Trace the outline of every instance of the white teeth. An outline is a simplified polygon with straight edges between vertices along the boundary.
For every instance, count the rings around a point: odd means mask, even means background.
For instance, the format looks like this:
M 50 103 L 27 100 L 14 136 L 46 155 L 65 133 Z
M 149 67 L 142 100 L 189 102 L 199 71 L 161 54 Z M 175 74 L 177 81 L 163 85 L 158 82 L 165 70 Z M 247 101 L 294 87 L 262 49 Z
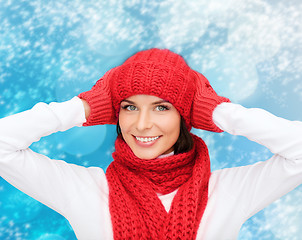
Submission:
M 152 137 L 146 138 L 136 137 L 137 140 L 143 142 L 148 142 L 153 141 L 159 138 L 159 136 L 155 137 L 150 138 Z

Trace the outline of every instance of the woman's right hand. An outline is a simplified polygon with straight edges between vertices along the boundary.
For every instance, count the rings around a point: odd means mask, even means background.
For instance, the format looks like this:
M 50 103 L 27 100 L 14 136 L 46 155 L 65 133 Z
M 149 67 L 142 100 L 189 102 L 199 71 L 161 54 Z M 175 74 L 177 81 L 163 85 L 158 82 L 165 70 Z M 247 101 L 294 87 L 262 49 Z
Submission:
M 85 116 L 87 120 L 83 125 L 84 126 L 100 125 L 109 124 L 116 124 L 116 118 L 114 109 L 112 105 L 112 100 L 110 88 L 109 84 L 110 74 L 112 74 L 112 69 L 105 74 L 102 78 L 98 80 L 91 90 L 82 93 L 77 96 L 82 99 L 84 105 L 85 111 Z

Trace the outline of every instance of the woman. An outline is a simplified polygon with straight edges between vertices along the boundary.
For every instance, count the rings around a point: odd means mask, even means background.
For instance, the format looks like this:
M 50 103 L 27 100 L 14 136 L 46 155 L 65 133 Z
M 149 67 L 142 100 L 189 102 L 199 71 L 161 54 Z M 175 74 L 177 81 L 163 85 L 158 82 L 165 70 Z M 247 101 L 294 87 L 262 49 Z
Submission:
M 122 65 L 107 72 L 90 91 L 85 92 L 64 103 L 38 104 L 28 111 L 1 119 L 0 130 L 1 134 L 0 147 L 0 171 L 3 178 L 24 192 L 60 213 L 68 219 L 78 239 L 236 239 L 241 226 L 247 219 L 272 202 L 296 187 L 302 182 L 302 152 L 301 145 L 302 123 L 290 121 L 276 117 L 261 109 L 247 109 L 239 105 L 230 103 L 228 99 L 217 95 L 203 76 L 190 68 L 180 56 L 168 50 L 151 49 L 139 52 L 130 58 Z M 45 156 L 32 152 L 28 147 L 43 136 L 59 131 L 64 131 L 75 126 L 88 126 L 98 124 L 117 124 L 118 136 L 115 145 L 114 160 L 107 169 L 106 174 L 99 168 L 86 168 L 56 160 L 51 160 Z M 245 136 L 269 148 L 275 155 L 269 160 L 254 165 L 215 171 L 211 173 L 209 157 L 205 143 L 198 137 L 190 133 L 191 127 L 217 132 L 225 131 L 232 134 Z

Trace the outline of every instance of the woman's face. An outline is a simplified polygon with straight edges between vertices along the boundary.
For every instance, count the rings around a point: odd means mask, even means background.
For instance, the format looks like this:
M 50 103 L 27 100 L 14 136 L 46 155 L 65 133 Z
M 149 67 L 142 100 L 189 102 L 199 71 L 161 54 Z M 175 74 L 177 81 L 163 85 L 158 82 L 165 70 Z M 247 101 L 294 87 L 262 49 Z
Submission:
M 180 123 L 181 119 L 180 115 L 174 106 L 170 103 L 160 98 L 149 95 L 135 95 L 126 99 L 121 102 L 119 117 L 119 123 L 122 135 L 125 141 L 136 156 L 142 159 L 153 159 L 163 154 L 169 153 L 173 151 L 173 146 L 176 142 L 179 136 L 180 130 Z

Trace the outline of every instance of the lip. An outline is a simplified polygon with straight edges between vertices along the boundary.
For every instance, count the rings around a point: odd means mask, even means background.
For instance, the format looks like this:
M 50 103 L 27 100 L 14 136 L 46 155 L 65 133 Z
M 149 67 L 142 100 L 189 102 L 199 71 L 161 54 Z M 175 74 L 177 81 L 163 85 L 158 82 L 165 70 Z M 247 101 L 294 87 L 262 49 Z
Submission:
M 161 135 L 159 135 L 159 137 L 155 140 L 148 142 L 142 142 L 136 139 L 136 137 L 145 138 L 146 138 L 148 137 L 147 136 L 134 136 L 133 134 L 133 137 L 137 145 L 143 147 L 150 147 L 154 145 L 161 137 Z M 151 138 L 158 137 L 156 136 L 152 136 L 154 137 L 149 136 L 148 136 L 149 139 L 149 137 Z

